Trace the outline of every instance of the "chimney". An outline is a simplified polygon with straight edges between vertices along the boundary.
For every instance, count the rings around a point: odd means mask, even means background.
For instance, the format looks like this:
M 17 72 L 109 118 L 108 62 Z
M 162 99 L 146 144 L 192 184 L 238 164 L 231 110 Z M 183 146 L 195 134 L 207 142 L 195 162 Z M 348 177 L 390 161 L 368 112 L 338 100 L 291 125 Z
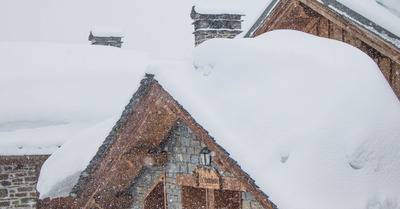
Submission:
M 121 48 L 122 44 L 122 39 L 124 36 L 122 29 L 113 27 L 97 27 L 91 29 L 90 34 L 88 40 L 92 42 L 91 44 L 94 45 L 100 45 L 117 47 Z
M 192 24 L 194 25 L 195 45 L 196 46 L 209 39 L 218 38 L 228 38 L 232 39 L 242 32 L 241 27 L 241 22 L 242 22 L 241 18 L 243 15 L 236 11 L 237 14 L 229 14 L 220 10 L 211 11 L 198 13 L 193 5 L 190 17 L 195 21 Z

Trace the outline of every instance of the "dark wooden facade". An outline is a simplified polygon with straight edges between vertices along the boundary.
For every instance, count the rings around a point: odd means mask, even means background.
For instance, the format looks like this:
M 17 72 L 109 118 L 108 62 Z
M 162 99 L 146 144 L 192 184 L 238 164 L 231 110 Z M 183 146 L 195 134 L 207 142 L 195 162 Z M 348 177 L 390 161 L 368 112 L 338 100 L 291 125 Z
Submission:
M 207 204 L 207 208 L 211 209 L 224 207 L 233 208 L 240 208 L 241 191 L 245 191 L 251 194 L 262 207 L 270 209 L 275 208 L 274 204 L 268 200 L 268 196 L 263 193 L 255 184 L 253 180 L 230 158 L 228 153 L 218 145 L 208 133 L 190 115 L 185 109 L 181 106 L 154 80 L 152 75 L 148 75 L 142 82 L 141 86 L 126 108 L 121 118 L 92 161 L 71 193 L 70 197 L 58 198 L 52 200 L 46 199 L 40 201 L 39 208 L 130 208 L 132 203 L 132 196 L 126 194 L 134 178 L 144 169 L 142 168 L 166 164 L 166 154 L 150 151 L 157 149 L 166 138 L 179 120 L 185 123 L 201 141 L 206 146 L 215 153 L 213 160 L 220 168 L 231 173 L 234 177 L 220 177 L 216 187 L 212 186 L 213 182 L 205 186 L 198 183 L 193 175 L 176 175 L 176 183 L 182 187 L 182 198 L 194 192 L 199 195 L 200 200 L 182 200 L 182 207 L 191 208 L 195 204 Z M 155 204 L 163 209 L 167 203 L 161 188 L 165 185 L 165 175 L 162 175 L 147 193 L 143 196 L 144 208 L 151 208 Z M 205 199 L 194 190 L 204 191 Z M 147 163 L 142 159 L 151 159 L 151 164 Z M 233 200 L 223 201 L 228 197 Z
M 396 95 L 400 98 L 400 50 L 396 47 L 381 38 L 375 34 L 354 22 L 340 15 L 327 6 L 315 0 L 280 0 L 268 15 L 262 21 L 262 23 L 247 37 L 255 37 L 266 32 L 279 29 L 291 29 L 301 31 L 322 37 L 338 40 L 354 46 L 361 50 L 371 57 L 377 64 L 380 68 L 387 81 L 388 81 Z

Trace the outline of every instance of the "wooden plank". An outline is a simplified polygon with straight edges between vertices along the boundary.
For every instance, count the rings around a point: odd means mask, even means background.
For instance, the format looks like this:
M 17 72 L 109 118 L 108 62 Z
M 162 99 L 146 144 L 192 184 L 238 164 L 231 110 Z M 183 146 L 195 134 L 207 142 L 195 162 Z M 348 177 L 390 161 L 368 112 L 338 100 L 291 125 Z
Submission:
M 133 153 L 129 153 L 124 155 L 124 158 L 129 161 L 130 165 L 134 167 L 135 166 L 151 167 L 154 166 L 163 166 L 167 164 L 167 153 L 151 153 L 139 154 Z
M 192 175 L 182 174 L 178 174 L 176 175 L 177 185 L 183 186 L 196 187 L 197 184 L 196 184 L 194 179 Z
M 342 28 L 335 24 L 336 23 L 330 22 L 329 27 L 330 25 L 329 30 L 329 37 L 336 40 L 343 41 L 343 32 Z
M 344 42 L 349 44 L 353 46 L 355 46 L 355 39 L 351 33 L 345 30 L 343 32 L 343 40 Z
M 255 185 L 253 180 L 242 170 L 236 165 L 234 161 L 230 158 L 226 152 L 224 152 L 203 127 L 198 124 L 190 115 L 187 111 L 174 100 L 171 95 L 164 91 L 164 100 L 168 105 L 171 110 L 191 129 L 196 136 L 200 138 L 203 143 L 211 150 L 215 152 L 216 156 L 220 156 L 221 161 L 238 180 L 243 184 L 247 191 L 251 193 L 256 200 L 266 209 L 275 209 L 275 206 L 261 190 Z M 177 182 L 179 179 L 177 176 Z M 161 88 L 161 86 L 158 87 Z
M 222 189 L 224 190 L 241 191 L 246 191 L 246 188 L 244 186 L 238 179 L 234 178 L 226 177 L 222 177 L 224 178 L 221 178 L 222 185 Z
M 226 177 L 222 177 L 221 180 L 221 188 L 222 190 L 241 191 L 246 191 L 246 187 L 236 178 Z M 192 175 L 182 174 L 177 174 L 177 184 L 181 186 L 198 187 L 198 185 L 195 181 Z
M 391 77 L 392 82 L 391 84 L 392 88 L 399 99 L 400 99 L 400 64 L 397 63 L 392 61 L 391 63 L 392 73 L 392 79 Z
M 206 189 L 206 209 L 214 209 L 215 207 L 215 203 L 214 205 L 215 200 L 214 189 Z
M 305 11 L 310 9 L 305 5 L 303 3 L 302 5 L 298 4 L 293 4 L 289 13 L 274 26 L 274 29 L 291 29 L 293 30 L 304 31 L 308 29 L 305 29 L 309 24 L 312 21 L 316 22 L 315 18 L 319 18 L 317 16 L 312 13 L 314 12 L 307 11 Z
M 293 4 L 293 0 L 281 0 L 276 6 L 272 12 L 271 12 L 267 18 L 261 25 L 254 33 L 252 37 L 255 37 L 269 31 L 273 29 L 275 24 L 279 22 L 279 19 L 284 17 L 286 16 L 288 11 L 291 4 Z
M 321 19 L 317 17 L 314 17 L 307 25 L 303 30 L 303 32 L 309 33 L 315 35 L 317 35 L 317 28 L 316 24 L 318 24 L 318 21 Z
M 157 184 L 161 182 L 165 182 L 165 171 L 156 181 L 152 186 L 146 193 L 143 197 L 144 198 L 142 198 L 144 202 L 144 200 L 149 194 L 157 185 Z
M 385 57 L 381 57 L 379 61 L 379 66 L 384 76 L 389 83 L 391 83 L 391 69 L 390 62 L 391 60 L 389 58 Z
M 77 199 L 78 207 L 86 208 L 90 207 L 88 206 L 89 200 L 93 199 L 95 194 L 98 193 L 95 191 L 101 191 L 108 183 L 111 179 L 113 175 L 110 171 L 114 164 L 126 151 L 122 150 L 130 144 L 135 144 L 138 140 L 137 138 L 133 137 L 140 125 L 144 121 L 146 113 L 151 108 L 153 103 L 160 96 L 160 92 L 157 89 L 155 83 L 148 86 L 146 92 L 142 96 L 132 113 L 132 114 L 128 116 L 127 121 L 123 128 L 118 131 L 117 136 L 119 136 L 113 143 L 108 151 L 104 155 L 103 159 L 97 165 L 94 171 L 92 172 L 90 180 L 87 183 L 84 189 Z
M 318 35 L 322 37 L 329 38 L 329 23 L 328 19 L 324 18 L 321 18 L 319 22 L 318 29 Z
M 318 24 L 317 26 L 318 23 L 318 22 L 315 24 L 314 25 L 308 32 L 309 34 L 316 35 L 317 37 L 318 33 Z

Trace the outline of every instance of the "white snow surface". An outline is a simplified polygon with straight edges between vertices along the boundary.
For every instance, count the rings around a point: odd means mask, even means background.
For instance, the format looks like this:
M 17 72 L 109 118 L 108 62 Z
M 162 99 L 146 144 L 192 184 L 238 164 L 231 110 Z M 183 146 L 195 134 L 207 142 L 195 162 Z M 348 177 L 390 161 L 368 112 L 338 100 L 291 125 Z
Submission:
M 149 0 L 143 1 L 121 0 L 115 0 L 111 3 L 106 0 L 71 0 L 65 1 L 43 0 L 0 0 L 0 42 L 18 41 L 31 42 L 46 42 L 90 45 L 88 38 L 90 29 L 96 26 L 119 27 L 124 29 L 124 36 L 122 48 L 142 51 L 172 56 L 187 56 L 194 48 L 194 29 L 190 15 L 193 4 L 201 0 Z M 249 29 L 271 0 L 229 0 L 229 5 L 234 4 L 239 6 L 246 16 L 241 17 L 244 21 L 242 25 L 243 31 Z M 214 0 L 211 4 L 220 5 L 219 1 L 227 2 L 224 0 Z
M 40 198 L 53 197 L 55 193 L 58 196 L 68 196 L 70 191 L 79 179 L 81 173 L 86 167 L 94 156 L 109 133 L 111 127 L 114 126 L 118 118 L 114 117 L 98 124 L 80 133 L 63 144 L 62 149 L 59 149 L 52 154 L 42 167 L 41 174 L 38 181 L 37 188 L 40 193 Z M 64 150 L 69 150 L 68 154 L 66 157 Z M 58 164 L 57 169 L 51 169 Z
M 124 33 L 122 29 L 122 28 L 117 27 L 101 26 L 98 26 L 94 27 L 90 30 L 91 32 L 94 36 L 105 37 L 124 37 Z
M 148 61 L 152 55 L 110 47 L 83 45 L 72 45 L 41 43 L 0 43 L 1 70 L 0 83 L 0 139 L 0 155 L 51 154 L 68 139 L 97 124 L 110 118 L 118 116 L 136 89 L 147 65 Z
M 270 32 L 253 39 L 210 40 L 197 47 L 193 54 L 193 62 L 181 61 L 159 61 L 147 67 L 147 72 L 155 73 L 157 81 L 215 138 L 217 143 L 224 147 L 239 164 L 247 172 L 278 207 L 284 209 L 396 209 L 400 208 L 400 139 L 400 104 L 376 64 L 366 55 L 359 50 L 342 42 L 317 37 L 299 32 L 282 30 Z M 90 157 L 79 153 L 84 160 L 78 160 L 71 164 L 61 164 L 64 158 L 71 158 L 71 153 L 76 154 L 76 147 L 85 150 L 95 151 L 90 143 L 76 140 L 56 151 L 43 166 L 38 185 L 39 192 L 54 197 L 65 195 L 68 188 L 59 185 L 75 184 L 67 179 L 76 179 L 77 174 L 85 168 Z M 57 172 L 58 169 L 67 170 L 68 174 Z M 99 145 L 99 139 L 92 139 Z
M 396 15 L 389 10 L 382 6 L 378 4 L 376 0 L 362 0 L 364 1 L 356 0 L 336 0 L 339 2 L 360 14 L 366 18 L 377 24 L 396 35 L 400 37 L 400 17 Z M 400 12 L 400 4 L 398 0 L 397 3 L 392 0 L 380 0 L 381 3 L 395 11 Z M 377 31 L 380 32 L 382 31 Z
M 400 18 L 400 1 L 396 0 L 376 0 L 378 4 L 379 3 L 380 4 L 387 9 L 392 13 L 398 17 Z
M 226 0 L 213 1 L 211 0 L 199 0 L 194 3 L 195 9 L 196 12 L 202 14 L 245 14 L 245 12 L 242 6 L 237 2 L 233 2 Z

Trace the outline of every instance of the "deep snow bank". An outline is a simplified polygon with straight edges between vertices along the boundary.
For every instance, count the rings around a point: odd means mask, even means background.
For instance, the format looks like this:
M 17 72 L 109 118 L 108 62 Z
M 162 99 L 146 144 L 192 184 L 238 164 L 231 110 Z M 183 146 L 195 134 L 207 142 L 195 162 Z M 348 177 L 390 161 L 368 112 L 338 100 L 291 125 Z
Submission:
M 400 207 L 400 143 L 399 138 L 400 116 L 400 107 L 399 102 L 374 62 L 359 50 L 341 42 L 317 37 L 294 31 L 274 31 L 253 39 L 211 40 L 204 43 L 195 49 L 193 57 L 197 70 L 193 69 L 193 63 L 169 61 L 153 63 L 146 71 L 155 74 L 158 81 L 233 157 L 280 209 L 320 209 L 341 208 L 345 209 L 378 208 L 392 209 Z M 78 139 L 57 151 L 64 154 L 56 155 L 43 166 L 38 186 L 40 192 L 55 197 L 67 194 L 66 184 L 74 184 L 74 176 L 82 171 L 86 165 L 81 161 L 79 166 L 63 165 L 68 172 L 62 174 L 56 172 L 63 157 L 75 152 L 74 147 L 83 145 Z M 83 153 L 81 158 L 91 159 Z M 99 141 L 97 137 L 88 140 Z
M 274 31 L 255 39 L 213 40 L 206 42 L 195 49 L 193 59 L 198 72 L 183 70 L 175 74 L 161 70 L 156 73 L 156 77 L 167 91 L 171 93 L 192 115 L 231 155 L 256 181 L 261 188 L 279 208 L 287 209 L 372 208 L 400 208 L 400 202 L 400 107 L 399 102 L 374 62 L 366 55 L 357 49 L 341 42 L 325 39 L 294 31 Z M 178 82 L 171 82 L 176 74 L 186 77 Z
M 110 47 L 96 46 L 34 43 L 11 43 L 0 43 L 0 55 L 1 59 L 0 66 L 0 115 L 0 155 L 50 154 L 67 140 L 86 129 L 110 118 L 119 115 L 137 87 L 151 56 L 147 54 Z

